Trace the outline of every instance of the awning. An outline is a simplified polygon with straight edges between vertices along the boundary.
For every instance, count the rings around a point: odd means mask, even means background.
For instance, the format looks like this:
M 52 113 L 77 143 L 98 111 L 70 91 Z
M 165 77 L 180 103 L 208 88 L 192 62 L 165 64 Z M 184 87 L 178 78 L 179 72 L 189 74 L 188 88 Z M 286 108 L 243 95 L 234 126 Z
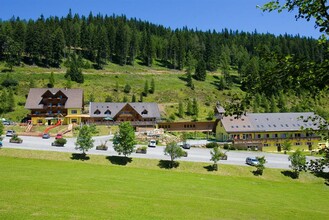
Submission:
M 50 117 L 46 117 L 45 120 L 51 120 L 56 119 L 58 118 Z
M 66 118 L 88 118 L 91 116 L 84 114 L 76 114 L 74 115 L 68 115 L 64 117 Z

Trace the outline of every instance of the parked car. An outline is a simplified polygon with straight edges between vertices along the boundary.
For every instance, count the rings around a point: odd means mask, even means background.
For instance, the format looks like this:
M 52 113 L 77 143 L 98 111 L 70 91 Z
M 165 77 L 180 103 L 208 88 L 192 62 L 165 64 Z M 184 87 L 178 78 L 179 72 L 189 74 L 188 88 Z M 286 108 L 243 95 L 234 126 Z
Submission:
M 156 141 L 154 140 L 150 140 L 149 145 L 148 143 L 148 147 L 156 147 Z
M 56 139 L 64 138 L 62 137 L 64 136 L 60 133 L 58 133 L 55 138 Z
M 255 158 L 247 157 L 246 160 L 246 164 L 253 166 L 260 164 L 259 163 L 259 161 Z
M 50 137 L 49 133 L 44 133 L 42 136 L 43 139 L 49 139 Z
M 6 135 L 6 137 L 12 137 L 17 133 L 13 130 L 7 130 Z
M 183 149 L 190 149 L 191 147 L 191 145 L 187 143 L 184 143 L 180 145 Z

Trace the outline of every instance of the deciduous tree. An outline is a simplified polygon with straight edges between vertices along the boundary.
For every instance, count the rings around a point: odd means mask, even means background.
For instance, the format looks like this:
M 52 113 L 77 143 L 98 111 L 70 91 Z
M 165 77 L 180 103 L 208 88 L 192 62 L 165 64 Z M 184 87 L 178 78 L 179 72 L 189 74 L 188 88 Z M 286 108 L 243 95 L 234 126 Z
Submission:
M 135 134 L 133 126 L 129 123 L 131 122 L 124 122 L 119 125 L 119 132 L 115 134 L 113 141 L 114 145 L 114 149 L 119 155 L 122 154 L 126 157 L 131 154 L 134 150 L 136 142 L 135 138 Z
M 94 147 L 94 140 L 92 139 L 92 135 L 95 131 L 95 128 L 88 125 L 83 125 L 79 130 L 79 131 L 76 143 L 75 142 L 76 147 L 75 149 L 82 151 L 83 154 L 87 154 L 85 153 L 90 149 Z
M 173 168 L 174 166 L 174 162 L 175 162 L 174 160 L 183 156 L 184 155 L 184 151 L 178 146 L 176 142 L 170 142 L 170 144 L 169 142 L 164 150 L 165 155 L 166 155 L 170 156 L 171 164 L 170 162 L 170 167 Z

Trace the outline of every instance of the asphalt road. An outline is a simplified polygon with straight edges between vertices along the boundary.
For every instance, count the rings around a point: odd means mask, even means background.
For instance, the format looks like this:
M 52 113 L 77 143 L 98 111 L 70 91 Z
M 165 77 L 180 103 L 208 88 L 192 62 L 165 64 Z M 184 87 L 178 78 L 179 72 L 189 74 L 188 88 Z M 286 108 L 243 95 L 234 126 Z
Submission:
M 51 143 L 55 140 L 53 137 L 49 139 L 42 139 L 41 137 L 21 136 L 19 137 L 23 139 L 23 144 L 9 143 L 9 137 L 5 137 L 3 140 L 3 148 L 14 148 L 21 149 L 38 150 L 53 151 L 74 153 L 78 153 L 81 151 L 75 150 L 75 144 L 76 138 L 67 138 L 67 144 L 63 147 L 59 147 L 51 146 Z M 263 152 L 245 151 L 227 151 L 228 159 L 226 160 L 221 160 L 218 164 L 226 164 L 247 166 L 245 162 L 246 157 L 265 156 L 267 162 L 264 166 L 271 168 L 289 169 L 290 162 L 288 160 L 288 156 L 283 154 L 267 153 Z M 184 157 L 177 160 L 184 161 L 203 162 L 207 162 L 212 163 L 210 160 L 210 149 L 200 148 L 193 148 L 186 150 L 188 153 L 188 157 Z M 108 155 L 118 155 L 113 148 L 113 143 L 110 141 L 107 142 L 108 149 L 107 151 L 97 150 L 94 148 L 107 140 L 109 140 L 110 136 L 101 136 L 99 137 L 94 137 L 95 142 L 94 143 L 95 147 L 89 150 L 87 154 Z M 169 156 L 164 155 L 164 146 L 158 146 L 155 148 L 148 148 L 147 154 L 139 154 L 133 153 L 131 157 L 141 158 L 160 159 L 168 160 Z M 195 145 L 195 141 L 188 141 L 191 145 Z M 316 159 L 313 157 L 307 157 L 307 160 Z

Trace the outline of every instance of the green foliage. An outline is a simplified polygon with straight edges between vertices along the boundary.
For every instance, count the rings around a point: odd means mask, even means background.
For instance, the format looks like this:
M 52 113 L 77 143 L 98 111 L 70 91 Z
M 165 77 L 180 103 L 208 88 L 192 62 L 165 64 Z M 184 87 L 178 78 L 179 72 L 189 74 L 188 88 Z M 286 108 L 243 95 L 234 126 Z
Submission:
M 146 80 L 144 85 L 144 89 L 143 94 L 146 98 L 147 96 L 149 91 L 148 80 Z
M 202 59 L 200 59 L 196 68 L 194 77 L 196 78 L 194 79 L 201 81 L 205 81 L 206 79 L 206 64 L 204 60 Z
M 55 83 L 54 74 L 52 71 L 49 78 L 49 83 L 47 85 L 48 88 L 53 88 Z
M 133 153 L 135 147 L 134 145 L 136 144 L 134 128 L 133 127 L 130 123 L 131 122 L 122 122 L 119 126 L 119 132 L 114 135 L 114 137 L 113 141 L 114 145 L 113 144 L 114 149 L 119 155 L 123 154 L 126 157 L 132 153 Z
M 136 97 L 134 93 L 132 96 L 132 98 L 131 102 L 136 102 Z
M 214 162 L 214 166 L 213 164 L 214 170 L 216 170 L 217 172 L 218 168 L 218 164 L 217 164 L 220 159 L 224 156 L 225 156 L 225 153 L 222 152 L 218 146 L 214 147 L 211 151 L 210 150 L 211 158 L 210 160 Z
M 282 144 L 282 149 L 284 150 L 284 154 L 286 154 L 286 152 L 291 150 L 292 146 L 292 144 L 289 140 L 285 140 Z
M 113 98 L 111 96 L 107 95 L 105 99 L 105 102 L 113 102 Z
M 291 163 L 290 168 L 292 168 L 294 172 L 295 176 L 295 178 L 299 178 L 299 173 L 306 170 L 306 156 L 302 154 L 302 152 L 298 149 L 288 158 Z
M 3 124 L 4 123 L 0 122 L 0 138 L 4 132 L 4 128 L 5 129 Z
M 78 83 L 83 83 L 84 81 L 84 77 L 81 69 L 82 65 L 81 61 L 80 59 L 82 58 L 77 57 L 77 55 L 73 53 L 74 54 L 71 54 L 69 61 L 69 66 L 66 72 L 65 76 L 66 78 L 70 77 L 71 81 L 74 81 Z
M 3 80 L 1 84 L 2 86 L 7 88 L 12 87 L 17 87 L 19 83 L 18 82 L 18 81 L 14 79 L 8 74 L 7 74 L 5 79 Z
M 149 92 L 151 94 L 153 94 L 155 91 L 155 82 L 153 78 L 152 78 L 150 87 Z
M 265 168 L 265 163 L 267 162 L 265 158 L 265 156 L 261 156 L 263 157 L 256 157 L 256 159 L 257 159 L 259 163 L 256 166 L 255 164 L 256 170 L 255 172 L 254 170 L 254 174 L 257 175 L 263 175 L 263 172 Z
M 60 139 L 56 139 L 55 142 L 56 145 L 64 146 L 67 142 L 68 141 L 64 138 L 58 138 Z
M 206 148 L 215 148 L 220 146 L 215 142 L 211 142 L 206 144 Z
M 183 103 L 181 102 L 179 102 L 178 111 L 178 116 L 181 118 L 185 117 L 184 116 L 184 112 Z
M 167 144 L 164 150 L 165 155 L 169 155 L 171 160 L 170 167 L 173 168 L 174 166 L 174 160 L 183 156 L 184 156 L 184 151 L 178 146 L 176 142 L 171 142 Z
M 79 130 L 78 136 L 75 144 L 76 146 L 75 150 L 76 149 L 82 151 L 83 155 L 84 154 L 90 149 L 94 147 L 94 141 L 92 138 L 92 136 L 95 132 L 95 127 L 86 125 L 83 125 Z
M 126 84 L 124 88 L 124 93 L 130 93 L 131 90 L 131 86 L 128 84 Z

